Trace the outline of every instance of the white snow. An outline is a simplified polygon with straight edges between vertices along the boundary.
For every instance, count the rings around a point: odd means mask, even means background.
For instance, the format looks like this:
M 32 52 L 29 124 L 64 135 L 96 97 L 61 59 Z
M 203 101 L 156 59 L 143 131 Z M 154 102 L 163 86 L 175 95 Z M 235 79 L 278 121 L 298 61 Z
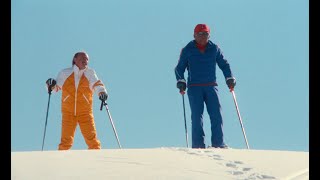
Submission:
M 275 179 L 284 180 L 305 180 L 309 179 L 309 152 L 286 151 L 264 150 L 230 149 L 196 149 L 177 147 L 161 147 L 157 148 L 135 149 L 118 149 L 84 150 L 48 151 L 11 152 L 11 179 L 14 180 L 262 180 L 271 180 Z

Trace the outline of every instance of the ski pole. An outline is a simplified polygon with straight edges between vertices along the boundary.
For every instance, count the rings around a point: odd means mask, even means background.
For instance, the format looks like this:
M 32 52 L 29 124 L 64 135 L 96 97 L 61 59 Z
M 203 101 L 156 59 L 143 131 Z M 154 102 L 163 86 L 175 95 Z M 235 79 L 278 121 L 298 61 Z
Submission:
M 101 102 L 100 110 L 102 110 L 102 108 L 103 104 L 106 108 L 107 113 L 109 117 L 109 119 L 111 123 L 114 133 L 118 143 L 120 149 L 122 148 L 117 134 L 113 121 L 108 107 L 107 103 L 104 101 Z
M 49 108 L 50 102 L 51 92 L 52 90 L 50 86 L 48 88 L 48 93 L 49 95 L 47 107 L 46 118 L 44 132 L 42 144 L 42 152 L 43 150 L 44 144 L 46 131 L 47 123 Z
M 237 114 L 239 118 L 240 123 L 244 137 L 246 143 L 247 149 L 249 149 L 249 145 L 247 140 L 245 132 L 242 121 L 239 110 L 238 105 L 236 99 L 235 93 L 233 89 L 230 89 L 230 91 L 232 94 L 235 105 L 237 112 Z
M 183 105 L 184 119 L 185 128 L 186 140 L 187 148 L 189 148 L 188 141 L 188 137 L 187 126 L 186 121 L 185 106 L 184 96 L 185 92 L 182 90 L 180 90 L 180 95 L 181 93 L 183 101 Z

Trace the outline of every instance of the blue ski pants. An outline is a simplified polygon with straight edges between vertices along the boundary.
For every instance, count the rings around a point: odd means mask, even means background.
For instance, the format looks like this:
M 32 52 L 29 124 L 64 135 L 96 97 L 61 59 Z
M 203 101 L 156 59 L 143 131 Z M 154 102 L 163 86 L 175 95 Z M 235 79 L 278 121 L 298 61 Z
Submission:
M 192 135 L 192 148 L 205 148 L 205 135 L 203 127 L 203 120 L 204 104 L 206 104 L 207 111 L 209 115 L 210 119 L 211 127 L 211 146 L 219 146 L 224 144 L 223 139 L 223 131 L 222 129 L 223 125 L 223 121 L 221 111 L 221 106 L 219 100 L 218 94 L 218 90 L 216 86 L 190 86 L 187 91 L 188 97 L 191 110 Z

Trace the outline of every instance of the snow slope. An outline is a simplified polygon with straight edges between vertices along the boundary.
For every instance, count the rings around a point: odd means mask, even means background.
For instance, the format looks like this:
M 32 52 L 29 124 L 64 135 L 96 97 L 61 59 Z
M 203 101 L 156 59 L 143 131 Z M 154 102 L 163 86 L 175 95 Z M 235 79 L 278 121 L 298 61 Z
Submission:
M 135 149 L 113 149 L 91 150 L 48 151 L 11 152 L 11 179 L 16 180 L 110 180 L 210 180 L 259 180 L 263 179 L 268 180 L 272 179 L 291 180 L 305 180 L 309 179 L 309 152 L 262 150 L 232 149 L 197 149 L 174 147 L 167 147 L 163 148 Z

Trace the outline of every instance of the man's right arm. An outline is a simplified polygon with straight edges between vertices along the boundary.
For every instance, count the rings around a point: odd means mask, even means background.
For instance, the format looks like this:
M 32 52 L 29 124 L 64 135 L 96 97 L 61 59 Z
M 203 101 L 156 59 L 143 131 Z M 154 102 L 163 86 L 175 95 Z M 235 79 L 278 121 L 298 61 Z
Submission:
M 177 83 L 176 87 L 180 90 L 180 93 L 184 93 L 184 92 L 186 89 L 186 81 L 184 77 L 185 68 L 186 69 L 188 64 L 187 61 L 186 51 L 184 47 L 181 51 L 178 63 L 176 67 L 175 68 L 175 72 Z
M 187 67 L 187 59 L 186 50 L 184 47 L 181 51 L 180 56 L 178 62 L 178 63 L 175 68 L 175 72 L 176 80 L 178 81 L 183 79 L 184 80 L 185 80 L 184 75 L 185 70 Z
M 55 80 L 56 80 L 56 85 L 53 90 L 53 92 L 57 92 L 62 89 L 62 87 L 66 79 L 73 73 L 73 69 L 71 68 L 67 68 L 62 70 L 58 73 L 58 74 Z

